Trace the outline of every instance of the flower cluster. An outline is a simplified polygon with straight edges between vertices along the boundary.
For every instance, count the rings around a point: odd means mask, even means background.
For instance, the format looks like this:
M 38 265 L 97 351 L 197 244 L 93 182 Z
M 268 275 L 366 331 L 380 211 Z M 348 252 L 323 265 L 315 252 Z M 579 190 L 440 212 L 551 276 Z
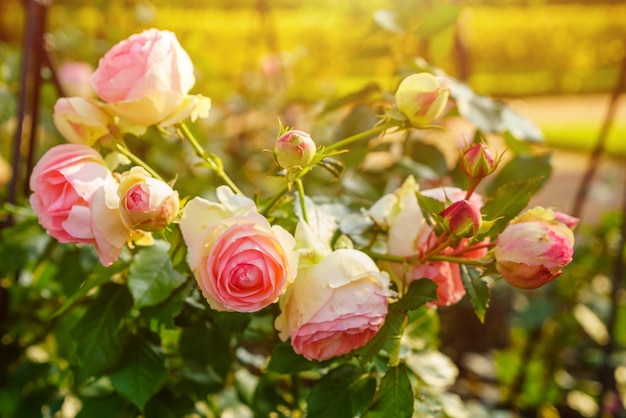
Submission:
M 517 288 L 536 288 L 554 279 L 571 260 L 574 241 L 571 231 L 577 221 L 550 209 L 534 208 L 514 218 L 501 231 L 493 229 L 499 218 L 485 219 L 485 199 L 475 191 L 481 181 L 495 171 L 501 158 L 495 157 L 484 142 L 475 142 L 463 150 L 459 163 L 468 189 L 447 186 L 421 190 L 416 179 L 410 175 L 396 191 L 385 195 L 361 212 L 371 222 L 372 245 L 357 247 L 344 235 L 340 246 L 332 237 L 342 233 L 337 220 L 323 213 L 309 214 L 301 177 L 355 140 L 351 138 L 319 148 L 307 132 L 282 128 L 273 148 L 274 159 L 285 172 L 286 187 L 269 201 L 274 203 L 293 192 L 296 218 L 292 231 L 273 222 L 271 204 L 260 210 L 256 202 L 243 194 L 225 172 L 219 158 L 204 151 L 184 126 L 183 120 L 207 116 L 211 100 L 199 95 L 188 95 L 195 82 L 191 60 L 171 32 L 151 29 L 122 41 L 105 54 L 91 78 L 92 88 L 101 100 L 80 97 L 60 98 L 55 106 L 54 121 L 60 133 L 71 143 L 52 147 L 38 162 L 31 176 L 31 205 L 48 234 L 61 242 L 93 245 L 103 266 L 114 264 L 126 246 L 150 245 L 154 239 L 151 234 L 169 228 L 179 228 L 187 250 L 187 265 L 208 305 L 216 311 L 258 312 L 276 303 L 280 310 L 274 325 L 283 341 L 290 340 L 295 352 L 309 359 L 323 360 L 345 354 L 368 343 L 383 326 L 390 304 L 403 297 L 412 283 L 423 278 L 437 284 L 437 298 L 430 306 L 456 304 L 466 293 L 461 265 L 467 265 L 484 274 L 492 264 L 506 281 Z M 128 149 L 123 140 L 124 133 L 140 135 L 153 124 L 161 128 L 172 127 L 186 139 L 226 185 L 216 187 L 214 202 L 197 196 L 180 199 L 177 191 Z M 421 72 L 403 79 L 395 93 L 395 110 L 404 116 L 383 122 L 384 129 L 423 129 L 444 115 L 450 92 L 446 79 Z M 107 150 L 106 142 L 135 165 L 119 174 L 96 149 Z

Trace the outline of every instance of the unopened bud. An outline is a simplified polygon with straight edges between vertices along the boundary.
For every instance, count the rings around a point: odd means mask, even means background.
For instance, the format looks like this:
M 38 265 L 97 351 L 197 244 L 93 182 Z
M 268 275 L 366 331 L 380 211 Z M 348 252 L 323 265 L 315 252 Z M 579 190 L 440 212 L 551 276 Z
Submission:
M 482 218 L 481 217 L 480 209 L 475 205 L 466 200 L 462 200 L 453 203 L 438 214 L 443 218 L 443 221 L 445 226 L 453 235 L 461 237 L 468 236 L 476 233 L 480 226 Z
M 316 152 L 316 145 L 308 133 L 297 130 L 290 130 L 283 133 L 277 140 L 274 146 L 274 155 L 277 162 L 282 168 L 289 169 L 295 167 L 303 167 L 312 162 Z
M 495 159 L 492 153 L 484 143 L 476 143 L 465 150 L 460 159 L 460 167 L 464 174 L 470 178 L 476 180 L 480 180 L 493 172 L 496 167 Z
M 450 90 L 441 79 L 436 77 L 429 73 L 423 73 L 413 74 L 405 78 L 400 84 L 395 94 L 395 98 L 398 109 L 408 118 L 412 125 L 417 126 L 425 126 L 430 124 L 442 114 L 445 108 L 449 95 Z
M 175 218 L 179 209 L 179 202 L 178 193 L 171 188 L 167 183 L 152 177 L 142 168 L 134 166 L 131 170 L 122 174 L 118 191 L 120 198 L 120 210 L 124 223 L 128 228 L 146 231 L 159 231 L 168 226 Z

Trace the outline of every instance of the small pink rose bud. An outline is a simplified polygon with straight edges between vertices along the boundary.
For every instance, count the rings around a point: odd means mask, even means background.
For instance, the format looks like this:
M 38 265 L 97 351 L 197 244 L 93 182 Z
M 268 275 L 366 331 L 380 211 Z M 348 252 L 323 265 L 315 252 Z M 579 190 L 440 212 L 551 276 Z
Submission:
M 159 231 L 168 226 L 175 218 L 179 210 L 179 202 L 178 193 L 171 188 L 167 183 L 152 177 L 142 168 L 134 167 L 129 171 L 122 173 L 118 193 L 120 200 L 120 211 L 125 225 L 130 229 L 137 229 L 145 231 Z
M 509 284 L 515 287 L 525 289 L 534 289 L 544 285 L 559 276 L 562 272 L 562 268 L 571 262 L 573 253 L 574 237 L 572 230 L 551 210 L 540 207 L 535 207 L 514 218 L 499 236 L 495 248 L 496 269 Z
M 287 169 L 294 167 L 304 167 L 312 161 L 316 151 L 316 146 L 309 134 L 298 130 L 289 130 L 282 134 L 277 140 L 274 146 L 274 155 L 276 160 L 280 167 Z
M 429 73 L 418 73 L 406 77 L 400 84 L 395 94 L 395 98 L 398 109 L 408 118 L 412 125 L 417 126 L 425 126 L 430 124 L 442 114 L 445 108 L 449 95 L 450 90 L 445 82 L 440 78 L 436 77 Z
M 104 111 L 98 104 L 96 100 L 79 97 L 59 98 L 54 106 L 53 121 L 58 130 L 65 139 L 71 143 L 82 144 L 90 146 L 94 144 L 101 138 L 109 134 L 109 126 L 112 122 L 111 116 Z
M 496 167 L 495 159 L 493 155 L 486 145 L 482 143 L 477 143 L 466 149 L 463 153 L 460 160 L 460 167 L 463 173 L 471 179 L 480 180 L 493 172 Z
M 462 200 L 453 203 L 438 214 L 443 218 L 444 226 L 454 235 L 459 236 L 466 236 L 470 234 L 475 234 L 481 223 L 481 215 L 480 210 L 477 206 L 466 200 Z

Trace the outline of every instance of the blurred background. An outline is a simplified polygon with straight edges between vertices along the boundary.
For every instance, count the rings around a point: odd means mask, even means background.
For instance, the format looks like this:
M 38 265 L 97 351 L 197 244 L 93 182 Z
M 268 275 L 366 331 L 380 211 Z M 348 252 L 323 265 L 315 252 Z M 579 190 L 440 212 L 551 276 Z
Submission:
M 271 158 L 258 150 L 270 148 L 278 130 L 278 117 L 284 124 L 312 132 L 314 139 L 340 138 L 376 123 L 370 106 L 378 96 L 393 92 L 401 75 L 414 70 L 420 58 L 469 85 L 475 92 L 501 100 L 535 123 L 543 133 L 545 144 L 534 144 L 544 151 L 551 148 L 552 177 L 532 202 L 572 213 L 579 187 L 589 168 L 595 169 L 587 187 L 575 262 L 553 286 L 541 291 L 513 294 L 505 289 L 496 290 L 484 326 L 475 319 L 468 303 L 441 312 L 442 350 L 456 361 L 463 373 L 455 390 L 466 398 L 531 411 L 520 416 L 613 416 L 610 396 L 626 398 L 626 296 L 620 286 L 624 279 L 615 260 L 624 257 L 621 202 L 624 193 L 626 158 L 626 106 L 621 96 L 626 47 L 626 2 L 615 0 L 479 0 L 457 1 L 431 0 L 153 0 L 59 0 L 48 3 L 46 26 L 48 50 L 66 91 L 76 95 L 93 95 L 85 81 L 102 56 L 114 43 L 150 27 L 174 31 L 195 65 L 197 83 L 190 93 L 207 95 L 214 102 L 210 118 L 196 125 L 210 151 L 220 153 L 239 181 L 271 189 L 274 183 L 259 185 L 258 178 L 270 171 Z M 11 144 L 15 132 L 26 14 L 22 0 L 0 0 L 0 197 L 4 197 L 11 174 Z M 52 123 L 52 109 L 58 95 L 49 70 L 44 67 L 37 128 L 38 154 L 62 141 Z M 191 161 L 176 141 L 160 142 L 158 147 L 145 147 L 144 154 L 170 179 L 189 168 Z M 437 145 L 454 149 L 466 138 L 472 138 L 471 128 L 461 124 L 433 138 Z M 177 185 L 188 194 L 201 194 L 208 185 L 193 179 L 179 178 Z M 604 127 L 607 134 L 595 160 L 589 160 Z

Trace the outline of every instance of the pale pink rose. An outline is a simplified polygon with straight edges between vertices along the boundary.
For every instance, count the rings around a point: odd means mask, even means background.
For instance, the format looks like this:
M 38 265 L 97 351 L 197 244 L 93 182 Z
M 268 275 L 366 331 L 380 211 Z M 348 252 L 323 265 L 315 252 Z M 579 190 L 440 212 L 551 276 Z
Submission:
M 365 253 L 353 249 L 340 249 L 329 254 L 318 263 L 298 271 L 298 276 L 287 292 L 280 300 L 281 312 L 274 323 L 283 342 L 290 338 L 294 351 L 310 360 L 324 360 L 345 354 L 364 345 L 373 338 L 384 323 L 388 309 L 389 279 Z
M 79 97 L 90 98 L 95 95 L 90 83 L 90 78 L 94 70 L 90 64 L 83 62 L 76 62 L 72 61 L 61 64 L 58 69 L 57 73 L 59 81 L 66 96 L 75 96 Z
M 117 115 L 139 125 L 150 125 L 158 123 L 166 118 L 183 104 L 183 99 L 195 83 L 193 65 L 190 58 L 180 45 L 173 32 L 150 29 L 134 35 L 112 47 L 100 60 L 97 68 L 91 78 L 92 85 L 95 91 Z
M 139 229 L 145 231 L 159 231 L 167 227 L 177 215 L 179 210 L 179 200 L 178 193 L 172 189 L 169 185 L 161 180 L 154 178 L 141 167 L 133 167 L 129 171 L 122 173 L 118 190 L 122 220 L 129 229 Z
M 433 305 L 446 306 L 452 305 L 460 301 L 466 293 L 461 277 L 460 269 L 458 265 L 453 263 L 441 261 L 435 261 L 424 264 L 418 264 L 410 267 L 408 276 L 415 280 L 425 278 L 432 280 L 438 285 L 437 290 L 438 301 L 431 302 Z
M 191 200 L 184 208 L 180 224 L 182 233 L 188 248 L 188 262 L 203 294 L 213 309 L 223 311 L 252 312 L 260 310 L 276 301 L 296 276 L 298 261 L 297 255 L 294 251 L 295 239 L 280 226 L 271 226 L 265 217 L 256 212 L 253 202 L 246 197 L 227 193 L 223 187 L 218 193 L 221 203 L 210 202 L 198 197 Z
M 90 146 L 94 144 L 100 139 L 110 134 L 109 127 L 112 123 L 112 118 L 98 104 L 95 100 L 79 97 L 59 98 L 54 106 L 53 121 L 57 129 L 66 140 L 73 143 L 89 145 Z
M 99 154 L 89 146 L 78 144 L 63 144 L 50 149 L 36 164 L 30 178 L 30 187 L 33 193 L 30 197 L 30 204 L 37 215 L 40 223 L 46 230 L 48 234 L 63 243 L 93 244 L 102 264 L 108 266 L 118 258 L 123 247 L 129 238 L 130 232 L 123 224 L 119 210 L 119 200 L 116 193 L 118 185 Z
M 571 262 L 574 249 L 574 235 L 568 224 L 576 224 L 573 217 L 567 216 L 567 224 L 560 221 L 564 216 L 557 216 L 552 210 L 539 207 L 535 207 L 514 218 L 498 237 L 494 252 L 497 269 L 507 283 L 515 287 L 525 289 L 535 289 L 553 280 L 561 274 L 564 267 Z

